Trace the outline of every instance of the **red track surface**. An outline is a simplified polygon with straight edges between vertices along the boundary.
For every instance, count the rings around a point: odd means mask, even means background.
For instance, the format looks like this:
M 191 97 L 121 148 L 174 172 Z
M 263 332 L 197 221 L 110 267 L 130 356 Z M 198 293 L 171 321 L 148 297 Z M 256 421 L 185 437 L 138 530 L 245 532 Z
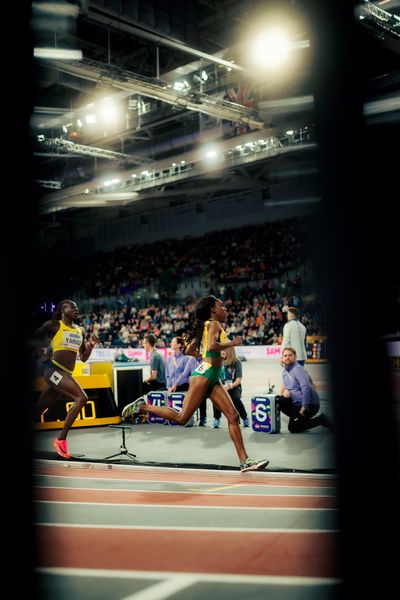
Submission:
M 81 528 L 40 526 L 38 531 L 39 553 L 39 566 L 134 570 L 195 572 L 204 573 L 224 573 L 254 575 L 329 577 L 335 576 L 332 561 L 334 537 L 333 533 L 292 533 L 270 532 L 266 533 L 207 531 L 167 531 Z
M 111 490 L 79 490 L 79 502 L 118 504 L 146 504 L 150 505 L 161 504 L 175 506 L 185 505 L 189 506 L 201 506 L 254 507 L 297 508 L 335 508 L 336 503 L 334 497 L 324 496 L 319 497 L 309 496 L 262 496 L 210 494 L 206 492 L 194 493 L 155 492 L 151 491 L 146 492 Z M 59 489 L 55 488 L 49 489 L 36 488 L 34 492 L 34 499 L 42 501 L 77 502 L 77 489 Z
M 326 531 L 275 531 L 271 529 L 254 532 L 254 527 L 245 528 L 249 514 L 243 509 L 239 524 L 234 520 L 232 524 L 234 531 L 221 529 L 217 531 L 204 528 L 182 530 L 167 522 L 169 529 L 112 527 L 106 522 L 94 526 L 84 524 L 76 527 L 58 523 L 37 526 L 37 566 L 144 571 L 251 575 L 327 577 L 335 577 L 334 556 L 335 533 Z M 93 468 L 71 465 L 69 467 L 38 465 L 34 474 L 51 475 L 63 478 L 62 488 L 51 487 L 51 477 L 43 482 L 46 487 L 36 487 L 35 500 L 56 502 L 91 503 L 95 513 L 97 504 L 106 504 L 111 515 L 118 514 L 119 504 L 138 504 L 152 506 L 157 504 L 187 507 L 200 507 L 283 508 L 299 508 L 304 509 L 335 508 L 335 496 L 318 495 L 318 488 L 335 487 L 333 478 L 275 475 L 260 473 L 234 476 L 222 473 L 176 471 Z M 143 488 L 150 481 L 182 484 L 184 492 L 100 489 L 114 480 L 143 482 Z M 270 486 L 278 486 L 274 494 L 279 494 L 279 486 L 297 487 L 295 495 L 270 495 Z M 74 477 L 87 479 L 87 490 L 74 487 Z M 210 487 L 200 491 L 189 489 L 197 483 L 208 483 Z M 244 494 L 243 486 L 257 486 L 257 494 Z M 316 487 L 316 496 L 304 495 L 304 488 Z M 224 493 L 212 491 L 225 486 Z M 244 526 L 243 531 L 236 531 L 239 526 Z M 69 510 L 75 510 L 73 503 Z

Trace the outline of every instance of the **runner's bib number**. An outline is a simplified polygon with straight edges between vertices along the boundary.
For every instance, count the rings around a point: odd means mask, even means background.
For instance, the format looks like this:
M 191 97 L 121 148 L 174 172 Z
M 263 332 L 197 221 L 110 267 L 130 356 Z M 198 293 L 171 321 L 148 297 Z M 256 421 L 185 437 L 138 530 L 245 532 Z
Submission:
M 68 332 L 64 332 L 63 335 L 62 347 L 69 349 L 70 348 L 74 350 L 79 350 L 80 347 L 82 343 L 82 334 L 78 333 Z
M 49 380 L 56 385 L 58 385 L 62 379 L 64 377 L 58 371 L 54 371 Z
M 203 374 L 212 367 L 212 365 L 208 363 L 204 362 L 202 363 L 194 370 L 198 373 Z

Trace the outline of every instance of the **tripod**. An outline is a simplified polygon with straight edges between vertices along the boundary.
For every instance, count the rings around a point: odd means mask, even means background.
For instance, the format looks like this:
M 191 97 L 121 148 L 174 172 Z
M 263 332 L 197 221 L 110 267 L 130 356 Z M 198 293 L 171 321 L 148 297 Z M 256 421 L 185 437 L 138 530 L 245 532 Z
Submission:
M 110 428 L 120 429 L 122 433 L 122 439 L 120 448 L 120 452 L 107 457 L 106 456 L 104 460 L 115 458 L 121 456 L 125 456 L 131 459 L 135 462 L 138 462 L 136 455 L 129 452 L 126 447 L 125 442 L 125 430 L 127 429 L 131 430 L 131 426 L 123 423 L 120 424 L 109 425 Z

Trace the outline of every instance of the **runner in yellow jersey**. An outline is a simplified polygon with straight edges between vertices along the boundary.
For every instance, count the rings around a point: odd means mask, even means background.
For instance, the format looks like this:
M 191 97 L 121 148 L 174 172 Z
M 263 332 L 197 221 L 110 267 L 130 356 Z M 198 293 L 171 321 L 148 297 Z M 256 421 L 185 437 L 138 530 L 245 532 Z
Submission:
M 242 340 L 239 336 L 229 340 L 221 325 L 226 319 L 227 311 L 220 299 L 211 295 L 203 298 L 197 303 L 195 310 L 195 321 L 191 330 L 184 336 L 186 344 L 186 353 L 203 359 L 190 376 L 189 387 L 184 400 L 181 412 L 177 412 L 171 408 L 148 405 L 143 398 L 139 398 L 134 402 L 126 406 L 122 413 L 122 417 L 126 419 L 136 414 L 149 412 L 182 425 L 186 424 L 200 405 L 203 399 L 208 396 L 216 407 L 220 409 L 227 419 L 229 432 L 239 458 L 241 472 L 264 469 L 268 465 L 269 461 L 265 459 L 259 460 L 249 458 L 245 448 L 239 423 L 239 416 L 229 395 L 220 382 L 219 378 L 223 360 L 220 352 L 230 347 L 240 345 Z
M 67 414 L 62 431 L 53 442 L 58 454 L 66 459 L 71 457 L 68 451 L 66 437 L 71 427 L 88 398 L 85 392 L 72 375 L 78 355 L 83 362 L 87 361 L 98 339 L 95 335 L 90 336 L 87 346 L 85 342 L 83 329 L 74 323 L 78 315 L 78 306 L 71 300 L 63 300 L 58 304 L 52 320 L 47 321 L 35 332 L 35 340 L 38 344 L 46 339 L 51 340 L 52 356 L 43 366 L 43 375 L 47 384 L 34 407 L 33 412 L 34 419 L 38 417 L 45 409 L 49 408 L 62 396 L 73 402 Z

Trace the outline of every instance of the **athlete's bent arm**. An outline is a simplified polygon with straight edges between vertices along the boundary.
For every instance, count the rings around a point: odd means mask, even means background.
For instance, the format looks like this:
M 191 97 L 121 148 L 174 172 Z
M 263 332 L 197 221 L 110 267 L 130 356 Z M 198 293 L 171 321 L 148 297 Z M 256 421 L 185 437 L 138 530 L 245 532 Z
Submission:
M 197 340 L 193 339 L 184 351 L 185 355 L 193 356 L 197 359 L 203 358 L 197 347 Z
M 221 343 L 217 341 L 219 334 L 221 330 L 216 321 L 211 321 L 209 328 L 209 333 L 208 337 L 207 350 L 210 352 L 216 352 L 224 350 L 231 347 L 240 345 L 242 341 L 242 337 L 235 337 L 231 340 L 225 343 Z
M 84 339 L 82 342 L 79 352 L 80 359 L 82 362 L 86 362 L 90 356 L 92 351 L 94 347 L 98 342 L 98 339 L 96 335 L 92 334 L 89 339 L 88 343 L 86 346 Z

